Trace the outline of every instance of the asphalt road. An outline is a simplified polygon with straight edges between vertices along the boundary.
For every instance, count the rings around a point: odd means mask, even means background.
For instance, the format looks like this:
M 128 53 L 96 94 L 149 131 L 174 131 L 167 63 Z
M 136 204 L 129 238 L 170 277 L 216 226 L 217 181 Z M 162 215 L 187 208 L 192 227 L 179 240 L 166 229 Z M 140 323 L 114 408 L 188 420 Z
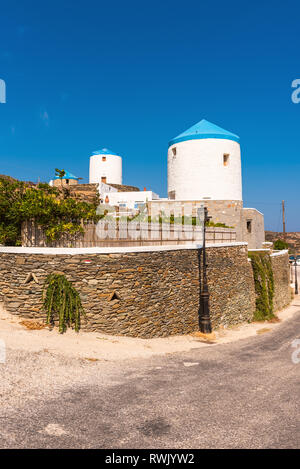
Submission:
M 0 448 L 300 448 L 299 400 L 300 396 L 300 364 L 292 363 L 293 341 L 300 338 L 300 309 L 291 320 L 285 322 L 273 331 L 230 344 L 196 349 L 186 353 L 165 355 L 143 360 L 139 359 L 117 363 L 69 359 L 50 355 L 45 349 L 43 354 L 31 354 L 8 350 L 6 365 L 1 365 L 0 399 Z

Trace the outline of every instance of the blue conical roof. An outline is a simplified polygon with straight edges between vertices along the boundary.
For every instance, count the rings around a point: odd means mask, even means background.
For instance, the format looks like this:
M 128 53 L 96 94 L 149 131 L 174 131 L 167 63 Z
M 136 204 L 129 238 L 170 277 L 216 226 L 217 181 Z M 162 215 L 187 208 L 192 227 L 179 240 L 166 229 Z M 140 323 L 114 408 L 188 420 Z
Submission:
M 218 126 L 204 119 L 201 120 L 201 121 L 191 127 L 181 134 L 174 138 L 169 142 L 169 146 L 179 142 L 184 141 L 196 139 L 203 139 L 210 138 L 225 139 L 232 140 L 238 142 L 240 140 L 238 136 L 230 132 L 225 130 Z
M 117 153 L 116 153 L 112 151 L 107 148 L 103 148 L 99 150 L 93 152 L 93 155 L 117 155 L 118 157 Z
M 65 171 L 65 175 L 61 178 L 64 179 L 73 179 L 78 180 L 79 178 L 68 171 Z M 55 176 L 54 179 L 60 179 L 59 176 Z

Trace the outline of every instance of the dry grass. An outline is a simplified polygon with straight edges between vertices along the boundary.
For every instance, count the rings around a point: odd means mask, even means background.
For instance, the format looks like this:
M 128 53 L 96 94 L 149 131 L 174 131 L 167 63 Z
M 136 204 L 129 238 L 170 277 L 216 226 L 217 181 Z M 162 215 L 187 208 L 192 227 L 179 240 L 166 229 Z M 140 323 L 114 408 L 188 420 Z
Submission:
M 229 324 L 227 327 L 228 330 L 240 330 L 241 324 Z
M 22 325 L 26 328 L 30 330 L 39 330 L 43 329 L 48 326 L 47 325 L 43 323 L 32 320 L 23 320 L 19 323 Z
M 191 335 L 196 338 L 206 343 L 211 343 L 211 344 L 215 343 L 216 339 L 216 336 L 214 332 L 208 334 L 202 333 L 199 331 L 192 333 Z
M 278 323 L 282 321 L 277 317 L 279 316 L 275 316 L 266 322 L 271 323 Z
M 256 331 L 257 334 L 261 334 L 266 333 L 272 331 L 272 329 L 268 328 L 263 328 Z

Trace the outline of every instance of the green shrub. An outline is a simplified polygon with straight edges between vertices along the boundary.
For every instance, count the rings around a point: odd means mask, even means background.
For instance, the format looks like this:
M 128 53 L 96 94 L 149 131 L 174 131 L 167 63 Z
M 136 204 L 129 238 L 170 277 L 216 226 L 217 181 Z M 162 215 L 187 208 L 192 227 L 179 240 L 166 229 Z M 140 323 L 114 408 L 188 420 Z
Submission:
M 215 223 L 212 221 L 208 221 L 207 223 L 206 221 L 206 226 L 211 227 L 217 227 L 230 228 L 234 228 L 231 226 L 227 226 L 226 224 L 219 222 Z
M 96 212 L 98 200 L 89 203 L 71 198 L 67 194 L 63 194 L 56 188 L 43 183 L 36 186 L 31 186 L 21 181 L 14 180 L 0 176 L 0 244 L 9 245 L 21 245 L 21 230 L 22 222 L 29 220 L 34 220 L 44 230 L 48 243 L 58 239 L 64 234 L 75 235 L 84 231 L 81 225 L 81 220 L 91 220 L 98 221 L 99 217 Z
M 248 255 L 252 262 L 251 262 L 253 271 L 256 297 L 256 310 L 253 319 L 259 321 L 269 320 L 274 317 L 273 308 L 274 286 L 274 278 L 270 255 L 265 252 L 257 252 L 251 251 Z
M 277 250 L 285 250 L 289 248 L 289 247 L 288 243 L 287 243 L 281 239 L 277 239 L 274 243 L 274 249 Z

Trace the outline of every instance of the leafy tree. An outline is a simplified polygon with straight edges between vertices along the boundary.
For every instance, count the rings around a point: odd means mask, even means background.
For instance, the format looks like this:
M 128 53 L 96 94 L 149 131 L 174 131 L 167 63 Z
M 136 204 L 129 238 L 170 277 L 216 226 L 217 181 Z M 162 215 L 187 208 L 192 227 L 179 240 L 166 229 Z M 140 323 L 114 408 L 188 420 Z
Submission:
M 84 231 L 81 225 L 81 220 L 92 220 L 96 221 L 100 218 L 96 213 L 98 202 L 90 203 L 82 201 L 78 201 L 72 198 L 63 196 L 59 190 L 46 184 L 42 184 L 32 187 L 21 181 L 11 180 L 0 177 L 0 244 L 9 245 L 21 245 L 21 230 L 22 222 L 29 220 L 34 220 L 37 224 L 41 226 L 45 233 L 49 242 L 58 239 L 65 233 L 73 235 Z
M 63 187 L 62 180 L 64 177 L 66 173 L 65 170 L 60 170 L 56 168 L 55 171 L 55 176 L 59 178 L 61 182 L 61 187 Z

